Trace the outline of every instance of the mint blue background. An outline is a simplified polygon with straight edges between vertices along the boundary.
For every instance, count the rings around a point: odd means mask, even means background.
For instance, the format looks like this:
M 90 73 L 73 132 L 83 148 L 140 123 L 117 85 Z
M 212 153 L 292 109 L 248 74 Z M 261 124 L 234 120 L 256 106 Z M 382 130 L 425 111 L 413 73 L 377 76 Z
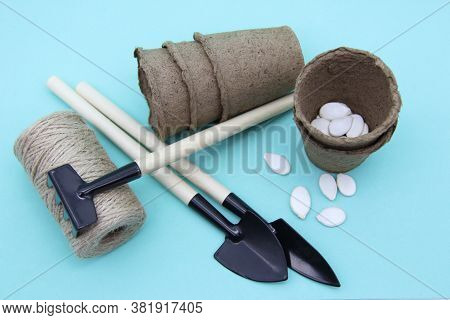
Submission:
M 308 162 L 309 174 L 302 168 L 300 158 L 291 156 L 295 143 L 274 145 L 269 149 L 257 150 L 255 140 L 263 131 L 252 130 L 234 141 L 233 146 L 219 145 L 219 169 L 214 176 L 242 196 L 269 220 L 282 216 L 325 256 L 340 278 L 342 285 L 339 289 L 317 284 L 290 271 L 288 281 L 275 284 L 255 283 L 236 276 L 219 265 L 211 256 L 224 239 L 222 234 L 167 192 L 146 206 L 148 220 L 139 234 L 125 245 L 103 257 L 84 261 L 71 256 L 15 293 L 9 298 L 82 299 L 106 298 L 117 299 L 311 299 L 419 298 L 432 299 L 450 296 L 450 212 L 449 208 L 450 154 L 449 103 L 450 5 L 375 52 L 396 74 L 403 102 L 398 128 L 391 142 L 351 173 L 358 183 L 358 194 L 352 198 L 338 197 L 334 204 L 346 209 L 348 218 L 341 230 L 326 228 L 317 222 L 313 210 L 304 222 L 293 215 L 289 207 L 289 195 L 274 184 L 289 192 L 298 184 L 310 188 L 314 210 L 319 211 L 330 204 L 320 193 L 317 183 L 321 171 Z M 1 110 L 0 275 L 0 297 L 5 297 L 71 253 L 69 245 L 12 153 L 13 142 L 20 132 L 39 118 L 52 112 L 69 108 L 45 88 L 45 81 L 52 74 L 58 75 L 72 85 L 86 79 L 144 124 L 149 113 L 145 100 L 113 77 L 118 79 L 138 92 L 136 65 L 132 52 L 137 45 L 147 48 L 157 47 L 165 40 L 190 40 L 194 31 L 209 33 L 241 29 L 288 25 L 294 29 L 300 40 L 306 62 L 319 53 L 342 45 L 375 51 L 442 5 L 444 1 L 235 1 L 123 1 L 23 1 L 1 0 L 0 5 L 0 106 Z M 263 151 L 272 151 L 290 156 L 295 172 L 287 176 L 276 176 L 263 166 L 259 174 L 243 172 L 240 152 L 243 142 L 250 146 L 250 161 L 260 160 Z M 146 177 L 130 185 L 145 204 L 163 191 L 156 181 Z M 117 165 L 127 164 L 128 159 L 99 133 L 99 139 Z M 290 111 L 272 122 L 289 128 L 294 126 Z M 302 147 L 298 132 L 290 130 L 291 137 Z M 229 162 L 235 166 L 233 174 L 226 173 Z M 25 20 L 6 7 L 4 3 L 30 20 Z M 60 40 L 59 42 L 35 26 L 30 21 Z M 230 149 L 235 151 L 229 160 Z

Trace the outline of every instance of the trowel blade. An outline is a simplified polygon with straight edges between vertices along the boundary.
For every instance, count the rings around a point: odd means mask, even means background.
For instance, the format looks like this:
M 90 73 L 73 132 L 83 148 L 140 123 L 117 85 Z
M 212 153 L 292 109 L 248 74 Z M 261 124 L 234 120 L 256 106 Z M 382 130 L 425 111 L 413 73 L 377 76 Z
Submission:
M 340 287 L 340 283 L 331 267 L 318 251 L 315 249 L 288 224 L 283 219 L 279 219 L 271 223 L 271 226 L 275 229 L 277 237 L 283 247 L 288 265 L 292 269 L 302 275 L 315 281 L 332 286 Z
M 230 270 L 241 276 L 255 281 L 266 282 L 275 282 L 287 280 L 287 264 L 284 252 L 279 241 L 267 224 L 258 217 L 250 214 L 243 217 L 239 223 L 238 226 L 241 231 L 242 237 L 238 240 L 230 239 L 228 236 L 222 245 L 216 252 L 214 256 L 217 261 Z

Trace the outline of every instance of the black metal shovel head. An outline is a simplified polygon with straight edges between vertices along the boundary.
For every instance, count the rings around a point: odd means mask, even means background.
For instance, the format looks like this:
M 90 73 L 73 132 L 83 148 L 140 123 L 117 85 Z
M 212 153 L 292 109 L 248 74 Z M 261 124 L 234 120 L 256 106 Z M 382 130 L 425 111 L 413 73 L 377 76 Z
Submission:
M 284 249 L 287 262 L 290 268 L 302 275 L 306 277 L 321 283 L 337 287 L 340 287 L 340 283 L 335 274 L 327 262 L 316 249 L 315 249 L 289 225 L 282 219 L 278 219 L 270 224 L 275 228 L 277 237 Z
M 275 282 L 287 280 L 287 264 L 283 249 L 280 243 L 267 224 L 258 217 L 250 214 L 243 217 L 237 226 L 238 226 L 242 236 L 237 240 L 227 237 L 225 241 L 222 245 L 216 252 L 214 256 L 217 261 L 230 270 L 241 276 L 255 281 L 266 282 Z
M 69 164 L 48 171 L 49 185 L 50 186 L 54 187 L 57 194 L 65 209 L 65 218 L 70 218 L 73 225 L 73 233 L 75 237 L 79 234 L 78 233 L 88 226 L 97 222 L 97 216 L 95 206 L 92 197 L 82 197 L 77 193 L 81 185 L 85 184 L 85 182 Z

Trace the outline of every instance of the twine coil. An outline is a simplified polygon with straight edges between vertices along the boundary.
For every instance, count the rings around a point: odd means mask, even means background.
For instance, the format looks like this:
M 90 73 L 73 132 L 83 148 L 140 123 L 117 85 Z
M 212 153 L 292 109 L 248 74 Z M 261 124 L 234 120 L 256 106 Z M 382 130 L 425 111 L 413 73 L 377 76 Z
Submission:
M 49 210 L 55 218 L 76 254 L 82 258 L 87 258 L 101 255 L 109 252 L 130 239 L 142 225 L 145 219 L 145 213 L 139 201 L 128 186 L 123 186 L 99 194 L 94 197 L 94 201 L 98 217 L 98 222 L 90 227 L 75 239 L 71 234 L 72 227 L 71 222 L 63 219 L 63 205 L 55 202 L 56 193 L 54 189 L 47 186 L 47 171 L 65 164 L 70 164 L 85 181 L 89 182 L 115 169 L 115 165 L 111 161 L 103 148 L 97 140 L 94 133 L 77 114 L 70 112 L 56 112 L 38 121 L 22 133 L 14 145 L 14 153 L 25 169 Z

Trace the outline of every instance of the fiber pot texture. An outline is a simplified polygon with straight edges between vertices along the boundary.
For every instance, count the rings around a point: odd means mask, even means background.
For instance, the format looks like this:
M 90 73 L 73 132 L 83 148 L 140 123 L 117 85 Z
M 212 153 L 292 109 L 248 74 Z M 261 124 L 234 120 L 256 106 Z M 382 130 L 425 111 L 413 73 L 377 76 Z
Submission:
M 297 37 L 290 27 L 284 27 L 238 31 L 205 35 L 194 33 L 194 39 L 201 43 L 213 65 L 221 94 L 221 100 L 223 108 L 222 121 L 226 120 L 291 92 L 297 77 L 304 65 L 304 60 Z
M 312 136 L 308 134 L 306 130 L 299 121 L 295 119 L 296 124 L 301 133 L 305 150 L 308 157 L 316 166 L 327 172 L 336 173 L 346 172 L 360 165 L 363 161 L 367 159 L 370 154 L 376 151 L 391 139 L 396 127 L 396 123 L 392 126 L 373 143 L 369 146 L 358 149 L 350 150 L 341 150 L 329 147 L 326 146 L 315 140 Z
M 64 209 L 62 204 L 57 204 L 55 200 L 56 194 L 55 189 L 47 186 L 48 171 L 65 164 L 70 164 L 85 181 L 89 182 L 116 169 L 103 148 L 97 140 L 94 133 L 77 114 L 70 112 L 56 112 L 38 121 L 20 135 L 14 146 L 14 153 L 25 169 L 29 177 L 75 252 L 80 258 L 88 258 L 104 254 L 114 249 L 128 240 L 139 230 L 145 219 L 145 213 L 140 203 L 128 186 L 124 186 L 100 193 L 94 197 L 94 203 L 97 211 L 98 221 L 77 237 L 72 236 L 72 223 L 63 218 Z
M 138 75 L 140 87 L 148 103 L 152 108 L 149 118 L 149 122 L 156 134 L 163 138 L 167 137 L 190 127 L 189 98 L 188 89 L 182 78 L 181 71 L 167 49 L 163 48 L 157 49 L 145 50 L 138 48 L 133 52 L 138 61 Z
M 187 42 L 174 43 L 169 41 L 162 45 L 167 48 L 170 54 L 180 69 L 182 78 L 188 90 L 189 102 L 190 127 L 193 131 L 198 128 L 199 124 L 204 124 L 212 122 L 221 117 L 222 111 L 220 100 L 220 93 L 216 79 L 214 74 L 213 67 L 202 47 L 199 43 L 193 41 Z
M 138 62 L 138 72 L 141 91 L 145 96 L 151 110 L 149 121 L 154 130 L 163 140 L 185 129 L 195 130 L 212 122 L 223 121 L 283 96 L 293 91 L 296 79 L 304 65 L 303 55 L 295 33 L 288 27 L 249 30 L 203 35 L 199 33 L 194 34 L 195 41 L 175 43 L 168 41 L 164 43 L 162 49 L 146 50 L 139 48 L 134 51 Z
M 341 47 L 319 55 L 307 64 L 300 74 L 297 80 L 294 95 L 294 119 L 302 134 L 306 151 L 312 162 L 322 169 L 331 172 L 343 172 L 351 170 L 360 164 L 373 152 L 389 141 L 396 127 L 401 106 L 401 100 L 394 75 L 388 67 L 377 57 L 369 52 L 350 48 Z M 324 104 L 333 101 L 346 103 L 354 112 L 363 116 L 371 131 L 367 134 L 356 138 L 334 137 L 326 135 L 312 126 L 311 122 L 317 115 Z

